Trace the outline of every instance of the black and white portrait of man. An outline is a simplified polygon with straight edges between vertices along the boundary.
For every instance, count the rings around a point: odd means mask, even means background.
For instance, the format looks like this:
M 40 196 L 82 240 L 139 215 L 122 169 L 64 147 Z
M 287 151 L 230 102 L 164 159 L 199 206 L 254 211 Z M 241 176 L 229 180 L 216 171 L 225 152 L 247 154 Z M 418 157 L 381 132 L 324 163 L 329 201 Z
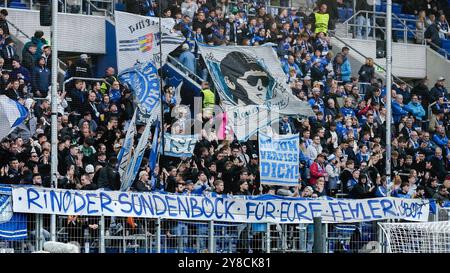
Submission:
M 258 63 L 256 59 L 244 53 L 236 51 L 227 54 L 220 64 L 220 69 L 224 77 L 224 81 L 233 100 L 236 104 L 255 105 L 265 104 L 263 103 L 269 98 L 268 94 L 272 79 L 262 66 Z

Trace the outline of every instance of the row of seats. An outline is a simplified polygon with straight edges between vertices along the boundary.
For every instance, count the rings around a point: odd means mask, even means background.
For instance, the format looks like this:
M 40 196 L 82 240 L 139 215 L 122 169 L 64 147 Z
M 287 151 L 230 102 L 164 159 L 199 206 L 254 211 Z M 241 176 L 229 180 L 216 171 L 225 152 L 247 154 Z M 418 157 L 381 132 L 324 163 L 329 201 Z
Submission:
M 11 1 L 8 6 L 9 8 L 24 9 L 29 9 L 29 7 L 24 3 L 23 3 L 19 0 L 11 0 Z M 3 2 L 2 5 L 0 6 L 3 6 Z
M 442 49 L 440 53 L 444 56 L 447 55 L 447 59 L 449 59 L 450 61 L 450 39 L 441 39 L 441 49 Z

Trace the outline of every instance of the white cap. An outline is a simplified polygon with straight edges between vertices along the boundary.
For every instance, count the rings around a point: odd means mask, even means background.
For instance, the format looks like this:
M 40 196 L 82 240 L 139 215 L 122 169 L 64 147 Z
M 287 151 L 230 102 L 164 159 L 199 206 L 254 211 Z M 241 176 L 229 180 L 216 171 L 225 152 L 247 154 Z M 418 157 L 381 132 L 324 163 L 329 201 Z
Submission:
M 82 59 L 87 59 L 90 57 L 86 54 L 81 54 L 80 57 Z
M 182 48 L 184 51 L 189 50 L 189 45 L 186 43 L 185 42 L 182 46 Z
M 442 76 L 438 78 L 438 81 L 445 81 L 445 78 Z
M 94 166 L 92 164 L 88 164 L 85 168 L 85 172 L 89 174 L 92 173 L 96 172 L 95 171 Z

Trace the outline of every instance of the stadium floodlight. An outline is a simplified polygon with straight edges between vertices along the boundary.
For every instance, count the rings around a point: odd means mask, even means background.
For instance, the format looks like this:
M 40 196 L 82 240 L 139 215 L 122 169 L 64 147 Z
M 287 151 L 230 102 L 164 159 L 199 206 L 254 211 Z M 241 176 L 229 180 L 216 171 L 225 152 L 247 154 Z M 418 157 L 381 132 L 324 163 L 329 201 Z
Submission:
M 380 226 L 386 238 L 387 244 L 387 251 L 391 253 L 450 253 L 450 221 L 442 221 L 440 222 L 410 223 L 379 223 Z

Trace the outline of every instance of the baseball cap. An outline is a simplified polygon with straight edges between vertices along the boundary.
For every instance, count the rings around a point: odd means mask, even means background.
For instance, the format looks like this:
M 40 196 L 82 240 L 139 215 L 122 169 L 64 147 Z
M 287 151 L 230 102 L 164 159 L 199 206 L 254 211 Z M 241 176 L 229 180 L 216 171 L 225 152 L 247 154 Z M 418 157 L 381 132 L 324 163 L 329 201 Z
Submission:
M 81 54 L 80 57 L 82 59 L 87 59 L 90 57 L 86 54 Z
M 442 76 L 438 78 L 438 81 L 445 81 L 445 78 Z
M 328 161 L 332 161 L 332 160 L 336 159 L 336 156 L 334 154 L 330 154 L 332 155 L 329 155 L 327 159 Z
M 311 77 L 309 76 L 305 76 L 303 80 L 311 80 Z
M 85 172 L 89 174 L 92 173 L 94 173 L 95 172 L 94 167 L 92 164 L 88 164 L 85 168 Z
M 256 154 L 252 154 L 252 159 L 258 159 L 258 155 Z
M 191 180 L 186 180 L 185 183 L 186 185 L 193 184 L 193 181 Z

